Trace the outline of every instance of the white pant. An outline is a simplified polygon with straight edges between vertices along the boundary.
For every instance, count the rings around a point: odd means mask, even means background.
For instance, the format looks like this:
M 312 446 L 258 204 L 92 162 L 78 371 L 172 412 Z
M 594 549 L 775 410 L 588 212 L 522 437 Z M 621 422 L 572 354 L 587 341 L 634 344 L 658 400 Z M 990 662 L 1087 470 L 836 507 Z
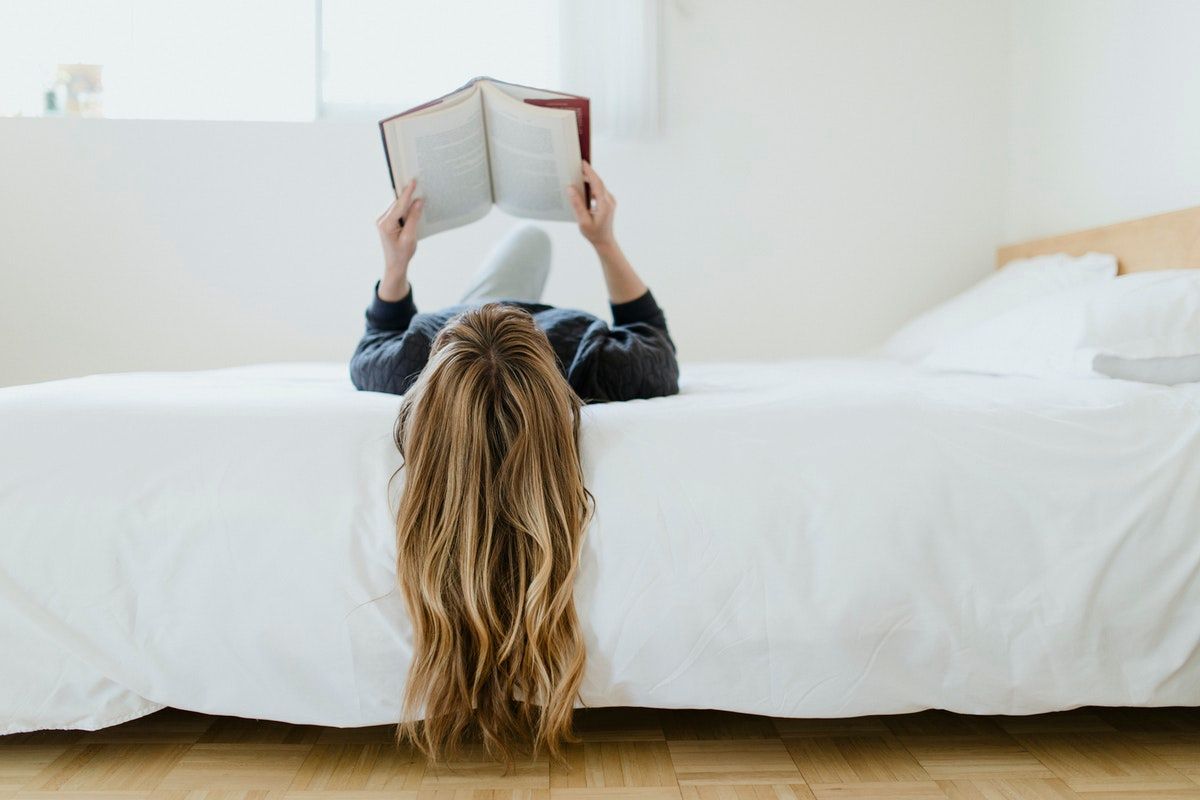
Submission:
M 540 303 L 550 267 L 551 243 L 547 233 L 534 225 L 524 225 L 513 230 L 497 243 L 478 271 L 471 286 L 461 300 L 461 304 L 474 304 L 497 300 L 513 300 L 532 303 Z

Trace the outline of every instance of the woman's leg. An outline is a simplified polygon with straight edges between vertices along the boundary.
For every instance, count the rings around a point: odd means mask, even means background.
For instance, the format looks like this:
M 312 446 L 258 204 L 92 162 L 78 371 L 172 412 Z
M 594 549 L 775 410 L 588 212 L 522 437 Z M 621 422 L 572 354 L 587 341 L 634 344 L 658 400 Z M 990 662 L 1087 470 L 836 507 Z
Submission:
M 549 237 L 542 229 L 531 225 L 524 225 L 507 234 L 495 247 L 481 266 L 461 302 L 465 304 L 480 303 L 493 300 L 514 300 L 533 303 L 540 302 L 550 266 L 551 244 Z

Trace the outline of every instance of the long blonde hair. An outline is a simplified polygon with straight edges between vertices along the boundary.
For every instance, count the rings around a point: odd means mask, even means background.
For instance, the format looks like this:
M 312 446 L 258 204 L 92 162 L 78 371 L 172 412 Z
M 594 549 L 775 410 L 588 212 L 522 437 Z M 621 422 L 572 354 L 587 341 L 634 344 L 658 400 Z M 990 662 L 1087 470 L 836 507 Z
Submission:
M 395 433 L 404 462 L 405 483 L 396 518 L 399 579 L 414 626 L 415 652 L 404 698 L 404 720 L 397 732 L 435 760 L 455 752 L 466 739 L 480 736 L 490 756 L 511 764 L 516 756 L 546 751 L 559 758 L 563 742 L 571 741 L 572 711 L 582 678 L 585 650 L 573 600 L 573 584 L 592 499 L 584 487 L 578 442 L 581 403 L 560 372 L 548 340 L 525 310 L 489 303 L 456 317 L 436 336 L 427 365 L 402 402 Z

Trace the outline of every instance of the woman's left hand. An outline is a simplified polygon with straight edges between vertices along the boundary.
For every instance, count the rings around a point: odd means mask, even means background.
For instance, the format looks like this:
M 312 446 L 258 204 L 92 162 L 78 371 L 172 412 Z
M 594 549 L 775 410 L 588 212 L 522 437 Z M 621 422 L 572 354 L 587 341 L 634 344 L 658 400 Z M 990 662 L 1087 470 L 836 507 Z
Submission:
M 416 250 L 418 229 L 423 209 L 423 199 L 413 199 L 416 182 L 415 178 L 406 185 L 401 193 L 376 221 L 384 256 L 385 270 L 379 289 L 380 299 L 393 302 L 402 299 L 409 291 L 407 275 L 408 266 Z

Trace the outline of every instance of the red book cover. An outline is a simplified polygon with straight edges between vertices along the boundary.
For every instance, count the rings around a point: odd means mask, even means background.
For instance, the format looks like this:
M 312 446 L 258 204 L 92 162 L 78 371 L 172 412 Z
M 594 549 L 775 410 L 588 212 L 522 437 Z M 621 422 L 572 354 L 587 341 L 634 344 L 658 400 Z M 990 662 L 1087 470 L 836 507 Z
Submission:
M 579 139 L 581 158 L 590 163 L 590 103 L 588 98 L 580 97 L 564 97 L 562 98 L 536 99 L 525 99 L 525 103 L 541 107 L 570 109 L 575 112 Z
M 574 110 L 576 116 L 581 158 L 590 164 L 590 102 L 588 98 L 582 97 L 565 97 L 548 99 L 526 99 L 525 102 L 532 105 L 551 108 L 562 108 Z M 584 202 L 589 208 L 591 203 L 591 186 L 585 182 L 584 187 Z

